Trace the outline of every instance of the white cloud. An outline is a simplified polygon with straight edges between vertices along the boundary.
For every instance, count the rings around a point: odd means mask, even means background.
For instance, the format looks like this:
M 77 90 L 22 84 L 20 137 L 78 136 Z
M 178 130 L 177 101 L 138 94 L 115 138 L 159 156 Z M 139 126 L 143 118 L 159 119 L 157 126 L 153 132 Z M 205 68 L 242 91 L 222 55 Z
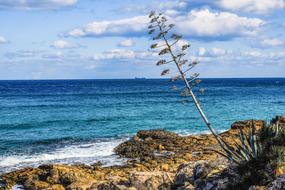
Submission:
M 241 36 L 252 36 L 256 35 L 260 27 L 266 23 L 263 20 L 256 18 L 239 17 L 238 15 L 232 13 L 226 12 L 212 12 L 206 8 L 201 10 L 193 10 L 184 16 L 178 16 L 172 19 L 173 22 L 176 23 L 176 28 L 177 32 L 190 37 L 197 38 L 224 39 L 228 39 Z M 134 36 L 147 35 L 147 26 L 150 19 L 146 16 L 139 16 L 130 18 L 118 20 L 104 21 L 98 21 L 90 23 L 83 27 L 72 30 L 65 35 L 69 36 L 77 37 L 92 36 Z
M 84 31 L 83 30 L 79 28 L 76 28 L 72 30 L 67 34 L 74 37 L 86 36 L 84 35 L 86 35 Z
M 42 50 L 17 50 L 19 51 L 12 52 L 8 52 L 4 54 L 4 56 L 10 59 L 21 58 L 32 58 L 36 57 L 41 54 L 45 52 Z
M 228 50 L 221 48 L 215 47 L 207 49 L 203 47 L 200 47 L 198 51 L 198 56 L 203 57 L 221 57 L 231 55 L 233 54 L 232 50 Z
M 4 44 L 8 42 L 7 41 L 3 36 L 0 36 L 0 44 Z
M 69 49 L 76 48 L 80 47 L 80 45 L 72 44 L 71 43 L 64 40 L 56 40 L 56 42 L 55 40 L 51 46 L 52 47 L 56 49 Z
M 63 52 L 59 51 L 57 51 L 57 52 L 45 54 L 42 55 L 42 58 L 49 59 L 62 59 L 64 56 Z
M 189 36 L 217 38 L 229 38 L 241 36 L 252 36 L 256 35 L 259 28 L 261 26 L 265 23 L 262 19 L 254 18 L 241 17 L 235 14 L 227 12 L 212 12 L 207 9 L 203 9 L 201 10 L 192 10 L 188 15 L 181 17 L 176 18 L 177 31 L 178 31 Z
M 169 9 L 165 11 L 164 10 L 165 15 L 172 16 L 178 15 L 179 13 L 177 10 L 173 9 Z
M 113 50 L 107 51 L 100 53 L 95 54 L 93 58 L 93 60 L 104 60 L 121 59 L 147 59 L 152 58 L 156 56 L 156 53 L 151 52 L 139 51 L 135 51 L 123 49 L 115 49 Z
M 275 38 L 271 38 L 273 39 L 264 39 L 260 42 L 261 46 L 265 47 L 269 47 L 280 46 L 284 44 L 284 42 L 279 39 Z
M 285 59 L 285 52 L 279 51 L 273 51 L 271 52 L 265 51 L 247 50 L 249 51 L 236 50 L 217 48 L 216 47 L 207 49 L 203 47 L 200 47 L 197 54 L 200 61 L 205 63 L 210 62 L 210 63 L 214 62 L 219 63 L 219 62 L 239 64 L 266 64 L 271 63 L 273 64 L 284 63 Z
M 127 39 L 122 41 L 118 44 L 118 45 L 122 47 L 130 47 L 134 45 L 135 44 L 133 40 L 131 39 Z
M 204 56 L 206 52 L 206 49 L 204 47 L 200 47 L 198 51 L 198 55 L 200 56 Z
M 101 35 L 108 36 L 125 36 L 126 34 L 130 35 L 134 34 L 138 35 L 139 34 L 146 33 L 146 27 L 149 21 L 148 17 L 146 16 L 138 16 L 134 17 L 120 20 L 102 21 L 96 21 L 88 24 L 84 27 L 82 28 L 78 28 L 74 29 L 69 32 L 68 32 L 67 36 L 79 37 L 86 36 L 103 36 Z
M 105 51 L 107 52 L 99 53 L 94 55 L 94 60 L 98 60 L 115 59 L 126 59 L 135 58 L 135 53 L 133 51 L 129 50 L 119 49 L 114 49 L 116 50 Z
M 175 15 L 179 14 L 180 11 L 184 11 L 188 4 L 189 3 L 188 0 L 175 0 L 167 1 L 163 0 L 161 1 L 151 1 L 151 3 L 149 4 L 132 4 L 122 7 L 119 11 L 137 13 L 143 14 L 147 14 L 151 11 L 149 10 L 155 10 L 158 12 L 162 12 L 167 15 Z
M 233 10 L 244 11 L 248 12 L 265 13 L 278 9 L 283 9 L 285 6 L 285 1 L 283 0 L 219 0 L 218 3 L 219 6 L 226 9 Z
M 40 9 L 47 8 L 49 9 L 62 7 L 67 6 L 71 6 L 75 4 L 76 4 L 77 0 L 1 0 L 0 3 L 0 8 L 10 8 L 29 9 Z
M 181 9 L 186 8 L 186 7 L 188 4 L 186 0 L 173 0 L 171 1 L 165 1 L 160 3 L 156 8 L 160 10 L 178 9 Z
M 265 58 L 266 60 L 267 61 L 273 61 L 271 60 L 275 61 L 280 59 L 285 60 L 285 52 L 266 52 L 266 53 L 258 51 L 244 51 L 246 52 L 241 52 L 241 55 L 245 56 L 245 58 L 248 57 L 256 58 L 264 61 Z

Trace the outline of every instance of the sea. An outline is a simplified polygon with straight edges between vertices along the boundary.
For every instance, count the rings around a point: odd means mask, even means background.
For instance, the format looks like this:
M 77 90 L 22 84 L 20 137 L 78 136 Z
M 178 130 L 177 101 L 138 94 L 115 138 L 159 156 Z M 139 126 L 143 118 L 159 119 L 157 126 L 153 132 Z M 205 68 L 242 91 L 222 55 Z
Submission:
M 28 80 L 0 81 L 0 173 L 7 172 L 26 167 L 36 167 L 42 164 L 56 163 L 75 164 L 81 163 L 90 164 L 100 161 L 104 166 L 122 164 L 126 160 L 114 154 L 113 150 L 117 145 L 133 136 L 138 130 L 163 129 L 175 132 L 183 135 L 209 133 L 190 98 L 188 103 L 185 97 L 181 97 L 182 83 L 177 83 L 177 91 L 171 90 L 172 83 L 167 79 L 116 79 L 102 80 Z M 285 115 L 285 78 L 244 78 L 242 79 L 203 79 L 199 87 L 205 89 L 203 95 L 195 90 L 200 103 L 206 114 L 216 130 L 221 132 L 229 129 L 232 123 L 237 120 L 258 119 L 263 119 L 268 121 L 277 115 Z

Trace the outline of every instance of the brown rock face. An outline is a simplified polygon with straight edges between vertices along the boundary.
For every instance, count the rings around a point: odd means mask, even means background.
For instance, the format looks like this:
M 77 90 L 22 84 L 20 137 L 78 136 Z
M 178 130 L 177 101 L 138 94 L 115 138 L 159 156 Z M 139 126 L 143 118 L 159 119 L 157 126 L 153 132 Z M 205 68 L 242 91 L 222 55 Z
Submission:
M 258 130 L 259 129 L 260 129 L 266 125 L 266 122 L 263 120 L 246 120 L 244 121 L 238 121 L 234 122 L 231 126 L 231 129 L 241 129 L 239 128 L 244 129 L 250 127 L 252 125 L 252 121 Z
M 9 174 L 3 178 L 7 182 L 15 180 L 14 182 L 21 183 L 28 189 L 78 189 L 80 186 L 80 189 L 86 189 L 92 185 L 95 181 L 95 178 L 91 174 L 86 171 L 82 169 L 70 166 L 62 165 L 43 165 L 37 169 L 21 170 L 17 173 L 11 173 L 11 177 Z M 15 185 L 15 183 L 11 183 L 11 185 Z
M 137 189 L 142 190 L 149 190 L 166 189 L 170 189 L 173 177 L 172 174 L 164 172 L 135 172 L 130 175 L 130 184 Z

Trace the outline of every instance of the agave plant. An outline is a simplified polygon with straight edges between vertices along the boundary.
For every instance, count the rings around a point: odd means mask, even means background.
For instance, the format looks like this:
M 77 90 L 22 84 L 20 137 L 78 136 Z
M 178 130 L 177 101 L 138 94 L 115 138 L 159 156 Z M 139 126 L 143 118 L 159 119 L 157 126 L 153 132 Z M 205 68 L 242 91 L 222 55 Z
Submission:
M 252 122 L 247 134 L 244 133 L 242 128 L 239 128 L 239 142 L 234 141 L 234 146 L 231 146 L 231 152 L 227 154 L 225 154 L 222 152 L 216 150 L 212 150 L 232 161 L 236 163 L 240 163 L 244 161 L 257 160 L 260 155 L 262 154 L 263 150 L 261 143 L 257 135 L 256 131 L 256 127 L 253 121 Z
M 150 46 L 152 50 L 157 51 L 159 56 L 168 56 L 168 59 L 163 59 L 159 60 L 156 64 L 158 66 L 167 66 L 170 64 L 174 64 L 177 69 L 177 73 L 171 77 L 171 81 L 176 81 L 181 79 L 184 84 L 184 88 L 181 92 L 181 95 L 185 97 L 191 97 L 201 117 L 207 126 L 218 142 L 224 153 L 221 153 L 227 158 L 232 161 L 237 162 L 242 159 L 246 160 L 253 157 L 258 156 L 256 141 L 255 126 L 250 135 L 249 136 L 250 139 L 246 138 L 244 134 L 241 134 L 242 142 L 249 140 L 249 146 L 245 143 L 235 148 L 226 143 L 222 138 L 215 130 L 212 125 L 209 121 L 200 104 L 193 90 L 202 81 L 198 79 L 199 73 L 189 74 L 189 72 L 199 63 L 194 60 L 190 62 L 186 57 L 186 50 L 191 46 L 185 43 L 179 46 L 182 39 L 182 35 L 176 34 L 170 31 L 176 25 L 172 24 L 168 24 L 167 18 L 161 14 L 156 14 L 153 10 L 149 15 L 150 21 L 150 25 L 148 26 L 149 34 L 153 36 L 153 40 L 155 43 Z M 161 74 L 163 76 L 171 74 L 171 70 L 169 68 L 165 68 Z M 204 92 L 204 89 L 199 89 L 200 92 Z M 177 89 L 175 85 L 171 89 Z M 184 99 L 183 102 L 187 102 Z
M 284 136 L 283 134 L 285 134 L 285 128 L 283 127 L 277 122 L 278 123 L 274 123 L 268 126 L 264 127 L 261 133 L 261 139 L 264 140 L 270 139 L 273 140 L 274 138 L 278 138 Z

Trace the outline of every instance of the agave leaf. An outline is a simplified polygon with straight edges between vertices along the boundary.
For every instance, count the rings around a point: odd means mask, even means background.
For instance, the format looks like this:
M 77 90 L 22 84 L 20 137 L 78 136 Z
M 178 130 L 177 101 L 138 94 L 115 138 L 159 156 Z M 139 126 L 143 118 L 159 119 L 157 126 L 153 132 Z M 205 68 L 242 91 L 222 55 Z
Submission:
M 182 46 L 182 51 L 184 51 L 190 47 L 190 45 L 188 44 Z
M 201 94 L 204 94 L 205 90 L 204 88 L 200 88 L 199 91 Z
M 159 55 L 163 55 L 169 53 L 169 48 L 166 48 L 162 49 L 159 53 Z
M 158 45 L 157 43 L 153 44 L 149 47 L 152 49 L 156 48 Z
M 231 155 L 231 156 L 236 158 L 237 161 L 239 157 L 239 155 L 235 152 L 234 148 L 229 145 L 219 136 L 217 136 L 217 140 L 220 141 L 220 144 L 223 150 L 229 155 Z
M 159 60 L 156 64 L 157 66 L 161 65 L 166 64 L 166 60 Z
M 190 79 L 194 79 L 198 77 L 199 75 L 199 73 L 194 73 L 191 77 L 190 75 Z
M 227 154 L 226 152 L 226 154 L 218 150 L 214 149 L 208 149 L 206 150 L 210 150 L 217 153 L 218 154 L 219 154 L 224 157 L 231 161 L 236 162 L 234 163 L 239 163 L 238 159 L 237 159 L 230 154 Z
M 175 85 L 170 88 L 173 90 L 177 90 L 177 87 Z
M 175 57 L 180 58 L 186 55 L 185 53 L 180 53 Z
M 182 96 L 186 97 L 190 95 L 190 93 L 188 89 L 184 89 L 183 91 L 182 89 L 181 96 Z
M 176 25 L 173 24 L 169 24 L 169 28 L 172 28 Z
M 252 127 L 251 125 L 252 131 L 252 144 L 253 150 L 255 157 L 256 159 L 258 155 L 257 142 L 258 144 L 257 140 L 256 133 L 256 128 L 254 123 L 252 120 Z
M 238 147 L 237 150 L 239 153 L 243 158 L 242 160 L 241 158 L 241 161 L 245 160 L 249 161 L 250 160 L 250 156 L 244 151 L 242 147 Z
M 151 29 L 151 31 L 150 29 L 148 33 L 151 34 L 155 32 L 155 29 Z
M 180 74 L 179 75 L 172 77 L 171 80 L 173 82 L 181 79 L 182 78 Z
M 172 34 L 171 38 L 175 40 L 180 40 L 182 37 L 182 35 Z
M 153 23 L 157 21 L 157 17 L 155 17 L 151 19 L 150 23 Z
M 170 73 L 170 69 L 166 69 L 162 71 L 161 76 L 162 76 L 166 75 Z
M 198 64 L 198 61 L 194 61 L 188 65 L 190 66 L 188 67 L 193 66 L 194 66 Z
M 155 17 L 155 11 L 151 11 L 149 15 L 149 18 L 153 17 L 154 15 Z
M 162 37 L 162 33 L 159 33 L 158 35 L 153 38 L 153 40 L 157 40 L 161 38 Z
M 250 155 L 250 151 L 251 152 L 249 148 L 246 144 L 245 141 L 245 137 L 242 129 L 240 127 L 239 129 L 239 138 L 244 150 L 246 151 L 248 155 Z
M 189 60 L 184 59 L 186 60 L 183 60 L 179 61 L 179 64 L 182 65 L 186 64 L 188 61 Z

